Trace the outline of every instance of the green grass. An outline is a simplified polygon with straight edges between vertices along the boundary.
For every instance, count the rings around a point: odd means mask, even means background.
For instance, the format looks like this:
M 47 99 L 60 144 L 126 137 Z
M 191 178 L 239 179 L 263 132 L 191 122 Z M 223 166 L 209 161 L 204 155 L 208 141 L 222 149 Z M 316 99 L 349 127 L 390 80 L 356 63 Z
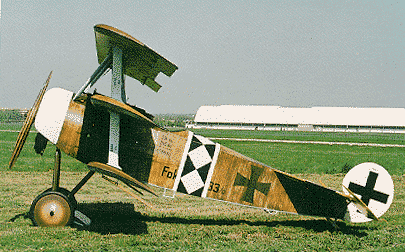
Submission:
M 18 123 L 4 123 L 0 122 L 0 130 L 18 130 L 18 132 L 21 128 L 23 123 L 22 122 Z M 33 128 L 32 126 L 32 130 L 35 130 L 34 126 Z
M 1 171 L 0 197 L 0 250 L 36 251 L 40 250 L 51 251 L 126 251 L 130 250 L 139 251 L 254 251 L 337 251 L 341 250 L 350 251 L 388 250 L 401 251 L 405 248 L 404 216 L 405 202 L 405 176 L 394 176 L 396 195 L 393 205 L 384 217 L 385 221 L 373 222 L 362 224 L 352 224 L 337 222 L 339 229 L 335 230 L 331 224 L 324 219 L 311 217 L 283 214 L 270 215 L 258 209 L 242 207 L 217 201 L 210 201 L 191 196 L 179 195 L 172 199 L 147 195 L 144 198 L 153 204 L 158 210 L 150 209 L 129 197 L 112 185 L 101 179 L 98 175 L 90 180 L 76 196 L 79 203 L 79 209 L 90 217 L 94 223 L 87 230 L 73 227 L 55 228 L 41 228 L 32 226 L 27 214 L 31 201 L 50 185 L 52 172 L 17 172 Z M 343 175 L 300 175 L 300 177 L 315 181 L 319 179 L 332 188 L 339 188 Z M 70 189 L 86 174 L 82 172 L 62 172 L 62 181 L 61 186 Z M 154 189 L 161 195 L 162 189 Z
M 29 135 L 22 151 L 21 152 L 19 157 L 13 168 L 14 171 L 47 171 L 54 168 L 54 156 L 56 147 L 48 142 L 47 147 L 43 156 L 36 154 L 33 148 L 36 134 L 32 132 Z M 8 170 L 8 164 L 19 132 L 0 132 L 0 170 Z M 68 156 L 62 153 L 62 166 L 64 171 L 86 171 L 87 169 L 85 165 L 75 159 Z
M 199 134 L 208 137 L 238 138 L 257 139 L 291 140 L 304 141 L 313 141 L 336 142 L 372 143 L 387 144 L 394 144 L 405 145 L 405 134 L 369 133 L 323 132 L 288 131 L 271 131 L 257 130 L 259 131 L 251 130 L 219 130 L 197 129 L 191 130 L 197 134 Z
M 400 175 L 404 174 L 405 154 L 405 148 L 387 147 L 379 147 L 336 145 L 303 144 L 297 143 L 276 143 L 237 141 L 224 140 L 216 140 L 221 144 L 272 167 L 281 170 L 291 173 L 315 173 L 320 174 L 324 173 L 328 174 L 345 173 L 351 168 L 358 164 L 365 162 L 374 162 L 379 164 L 386 168 L 391 175 Z M 304 132 L 276 131 L 246 131 L 242 130 L 238 131 L 220 130 L 193 130 L 196 134 L 200 134 L 207 137 L 271 139 L 286 140 L 313 141 L 338 142 L 370 143 L 397 144 L 405 144 L 403 134 L 381 134 L 347 133 L 326 133 Z
M 92 219 L 92 225 L 84 230 L 76 227 L 52 228 L 33 227 L 27 216 L 32 200 L 40 193 L 50 187 L 52 178 L 53 158 L 55 147 L 49 144 L 43 157 L 35 154 L 32 148 L 35 134 L 31 134 L 21 155 L 12 171 L 7 170 L 8 162 L 18 133 L 0 132 L 0 243 L 0 251 L 141 251 L 326 251 L 405 251 L 405 177 L 403 173 L 404 156 L 402 148 L 391 148 L 315 145 L 309 144 L 263 143 L 226 141 L 219 141 L 227 146 L 278 169 L 291 172 L 302 178 L 316 182 L 321 181 L 331 188 L 341 190 L 340 186 L 344 176 L 341 172 L 350 167 L 365 161 L 377 162 L 386 167 L 393 176 L 395 188 L 394 202 L 381 221 L 359 224 L 337 222 L 338 230 L 324 219 L 279 213 L 275 215 L 270 215 L 260 210 L 178 194 L 173 200 L 148 194 L 143 197 L 155 206 L 155 210 L 148 208 L 96 175 L 75 195 L 79 203 L 79 209 Z M 61 186 L 71 190 L 86 173 L 86 167 L 74 159 L 63 154 L 62 163 Z M 235 137 L 258 136 L 253 132 L 212 132 L 203 135 L 217 134 Z M 299 137 L 306 140 L 313 138 L 317 141 L 326 136 L 307 134 L 294 136 L 290 131 L 289 135 L 275 135 L 284 139 Z M 366 136 L 371 141 L 397 141 L 400 136 Z M 158 195 L 162 195 L 162 189 L 154 188 Z M 361 134 L 354 136 L 364 141 Z M 328 135 L 333 138 L 338 136 Z
M 388 147 L 383 148 L 379 147 L 352 146 L 305 144 L 279 143 L 244 142 L 224 140 L 218 142 L 232 149 L 261 162 L 269 165 L 274 168 L 291 173 L 315 173 L 320 174 L 325 173 L 329 174 L 342 173 L 347 173 L 349 169 L 360 163 L 367 162 L 374 162 L 379 164 L 386 168 L 392 175 L 400 175 L 404 173 L 405 153 L 405 149 Z

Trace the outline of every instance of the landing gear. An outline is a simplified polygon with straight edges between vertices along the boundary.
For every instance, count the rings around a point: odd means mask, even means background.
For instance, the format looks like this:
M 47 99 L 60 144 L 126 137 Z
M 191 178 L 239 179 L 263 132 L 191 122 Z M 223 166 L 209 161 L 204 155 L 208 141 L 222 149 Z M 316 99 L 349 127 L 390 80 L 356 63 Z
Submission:
M 34 224 L 35 225 L 49 227 L 54 227 L 70 225 L 73 219 L 73 215 L 76 207 L 76 201 L 68 198 L 67 194 L 57 191 L 47 190 L 35 198 L 31 206 L 30 212 L 30 216 Z
M 33 202 L 30 209 L 30 217 L 34 225 L 48 227 L 63 227 L 75 223 L 81 225 L 81 226 L 90 224 L 90 220 L 83 214 L 77 210 L 77 202 L 74 196 L 86 182 L 90 179 L 94 172 L 89 172 L 76 186 L 72 191 L 59 187 L 60 175 L 61 152 L 57 147 L 55 155 L 55 163 L 53 176 L 52 187 L 48 189 L 36 197 Z

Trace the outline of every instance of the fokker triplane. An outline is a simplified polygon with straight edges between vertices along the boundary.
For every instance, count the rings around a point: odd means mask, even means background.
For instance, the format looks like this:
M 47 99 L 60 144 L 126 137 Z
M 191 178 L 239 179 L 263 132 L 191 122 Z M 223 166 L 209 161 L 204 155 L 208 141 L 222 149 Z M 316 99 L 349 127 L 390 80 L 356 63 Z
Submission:
M 30 217 L 35 225 L 44 226 L 63 226 L 75 223 L 83 225 L 91 223 L 89 219 L 82 213 L 78 211 L 75 195 L 86 182 L 96 173 L 119 180 L 142 195 L 143 191 L 156 195 L 153 189 L 150 185 L 165 188 L 165 192 L 181 193 L 209 199 L 218 200 L 259 208 L 304 215 L 325 217 L 329 219 L 362 222 L 378 219 L 389 207 L 393 199 L 394 190 L 392 179 L 385 169 L 374 163 L 361 164 L 350 170 L 343 182 L 343 192 L 336 191 L 308 181 L 300 179 L 256 161 L 208 139 L 189 131 L 172 132 L 154 123 L 153 116 L 142 109 L 129 105 L 126 101 L 124 75 L 132 77 L 156 92 L 162 87 L 154 80 L 160 72 L 170 76 L 177 70 L 177 66 L 125 32 L 106 25 L 96 25 L 94 28 L 99 66 L 84 85 L 76 93 L 60 88 L 54 88 L 46 91 L 52 72 L 46 81 L 26 119 L 17 140 L 9 166 L 12 168 L 23 146 L 34 119 L 36 128 L 38 132 L 34 148 L 37 153 L 43 153 L 48 141 L 56 146 L 56 151 L 52 187 L 42 193 L 33 201 L 30 211 Z M 86 164 L 89 170 L 88 174 L 70 191 L 59 186 L 60 175 L 61 151 Z M 111 96 L 87 92 L 105 72 L 112 69 Z M 149 204 L 139 196 L 129 192 L 144 203 Z

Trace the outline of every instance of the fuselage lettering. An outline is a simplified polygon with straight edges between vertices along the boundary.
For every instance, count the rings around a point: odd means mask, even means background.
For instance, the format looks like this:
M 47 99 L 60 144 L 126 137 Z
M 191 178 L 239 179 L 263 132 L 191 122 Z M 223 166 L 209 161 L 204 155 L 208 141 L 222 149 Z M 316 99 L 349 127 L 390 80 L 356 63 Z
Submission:
M 210 187 L 209 185 L 208 191 L 213 191 L 215 193 L 219 192 L 220 188 L 220 184 L 216 183 L 210 182 Z
M 162 171 L 161 176 L 165 176 L 170 179 L 175 179 L 177 175 L 177 169 L 173 171 L 170 171 L 170 167 L 166 166 L 164 166 Z

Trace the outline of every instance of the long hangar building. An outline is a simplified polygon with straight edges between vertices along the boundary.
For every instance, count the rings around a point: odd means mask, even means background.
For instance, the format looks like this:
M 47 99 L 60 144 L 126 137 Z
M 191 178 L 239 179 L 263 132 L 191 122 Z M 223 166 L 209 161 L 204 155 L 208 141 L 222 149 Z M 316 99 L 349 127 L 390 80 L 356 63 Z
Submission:
M 270 106 L 219 105 L 221 106 L 202 106 L 198 109 L 193 123 L 186 124 L 188 128 L 227 129 L 256 130 L 281 130 L 293 131 L 297 130 L 306 131 L 337 132 L 365 132 L 388 133 L 405 133 L 405 108 L 366 108 L 344 107 L 320 107 L 302 108 Z

